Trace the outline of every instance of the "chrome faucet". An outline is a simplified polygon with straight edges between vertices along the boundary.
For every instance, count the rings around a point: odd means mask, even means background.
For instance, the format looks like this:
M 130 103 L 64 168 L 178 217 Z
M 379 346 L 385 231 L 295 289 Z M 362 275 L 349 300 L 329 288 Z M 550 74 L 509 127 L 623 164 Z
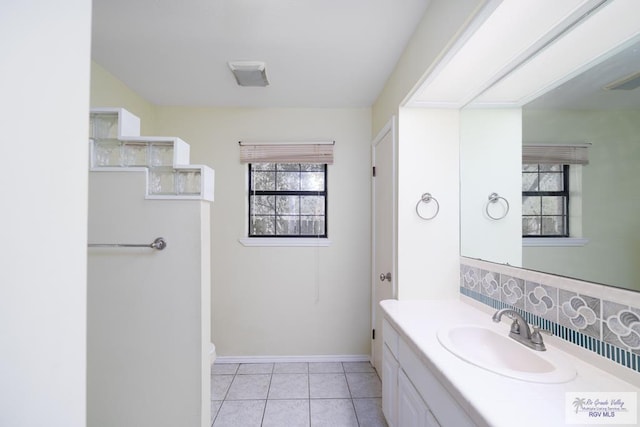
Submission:
M 510 331 L 509 337 L 528 347 L 538 351 L 545 351 L 546 349 L 542 338 L 541 333 L 546 333 L 550 335 L 552 331 L 542 330 L 536 326 L 533 327 L 533 333 L 531 330 L 525 319 L 518 313 L 511 309 L 506 308 L 497 311 L 492 317 L 492 320 L 497 323 L 500 322 L 502 315 L 506 315 L 513 320 Z

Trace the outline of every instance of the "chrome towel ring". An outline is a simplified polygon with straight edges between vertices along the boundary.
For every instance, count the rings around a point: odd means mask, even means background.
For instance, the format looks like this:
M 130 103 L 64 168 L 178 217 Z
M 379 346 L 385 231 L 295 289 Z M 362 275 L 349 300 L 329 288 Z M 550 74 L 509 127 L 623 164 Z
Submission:
M 89 243 L 87 247 L 93 247 L 116 248 L 123 248 L 121 247 L 130 248 L 150 248 L 158 250 L 162 250 L 166 248 L 167 244 L 164 238 L 158 236 L 152 243 L 148 244 L 131 244 L 117 243 L 111 244 Z
M 419 200 L 416 205 L 415 209 L 418 216 L 422 219 L 426 220 L 430 220 L 434 218 L 438 215 L 440 207 L 438 200 L 429 193 L 424 193 Z M 432 216 L 428 217 L 423 216 L 419 211 L 420 203 L 428 204 L 432 201 L 435 202 L 436 207 L 435 212 Z
M 487 216 L 493 220 L 500 220 L 506 217 L 509 211 L 510 207 L 509 202 L 505 198 L 494 192 L 488 196 L 488 201 L 486 205 L 485 210 Z M 501 216 L 493 216 L 490 212 L 490 205 L 498 203 L 501 199 L 506 206 L 504 212 Z

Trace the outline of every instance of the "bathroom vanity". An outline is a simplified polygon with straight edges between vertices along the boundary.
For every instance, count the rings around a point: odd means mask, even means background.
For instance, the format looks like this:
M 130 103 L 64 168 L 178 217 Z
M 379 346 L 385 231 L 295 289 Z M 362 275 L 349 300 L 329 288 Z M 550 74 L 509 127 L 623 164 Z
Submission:
M 443 386 L 426 364 L 421 361 L 418 351 L 414 350 L 405 336 L 403 336 L 385 319 L 383 323 L 383 337 L 384 341 L 382 370 L 383 386 L 383 411 L 390 426 L 426 426 L 453 425 L 462 427 L 475 425 L 466 412 Z
M 381 302 L 384 315 L 383 330 L 383 362 L 382 373 L 383 395 L 383 411 L 390 427 L 430 426 L 520 426 L 565 425 L 567 412 L 572 410 L 576 393 L 622 393 L 635 392 L 635 402 L 629 402 L 630 408 L 637 405 L 639 375 L 631 370 L 609 364 L 607 360 L 582 359 L 579 348 L 568 353 L 557 338 L 544 336 L 547 351 L 541 352 L 530 350 L 508 337 L 511 322 L 494 323 L 491 318 L 493 311 L 474 305 L 462 300 L 417 300 L 407 301 L 387 300 Z M 498 356 L 505 354 L 504 363 L 525 359 L 524 365 L 492 370 L 482 363 L 470 359 L 464 360 L 465 355 L 456 354 L 444 346 L 443 334 L 459 326 L 463 331 L 472 331 L 467 340 L 477 346 L 479 354 L 495 345 Z M 503 336 L 507 342 L 475 340 L 473 328 L 484 331 L 491 337 Z M 509 340 L 527 351 L 513 358 Z M 545 362 L 554 367 L 547 369 Z

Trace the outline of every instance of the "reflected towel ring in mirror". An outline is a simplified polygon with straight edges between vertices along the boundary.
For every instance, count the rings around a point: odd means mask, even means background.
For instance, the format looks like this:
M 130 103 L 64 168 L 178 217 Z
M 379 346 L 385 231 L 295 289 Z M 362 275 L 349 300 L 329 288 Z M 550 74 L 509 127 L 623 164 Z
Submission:
M 506 217 L 509 211 L 510 207 L 509 202 L 505 198 L 494 192 L 488 196 L 488 201 L 486 205 L 485 210 L 487 216 L 493 220 L 500 220 Z M 490 205 L 498 203 L 499 199 L 500 200 L 504 201 L 505 206 L 503 214 L 499 216 L 495 216 L 490 213 Z
M 417 203 L 415 209 L 418 216 L 422 219 L 426 220 L 430 220 L 434 218 L 438 215 L 440 207 L 438 200 L 429 193 L 423 193 L 420 199 Z M 419 209 L 421 203 L 429 204 L 431 201 L 435 202 L 436 207 L 435 212 L 432 216 L 428 217 L 423 216 L 420 212 Z

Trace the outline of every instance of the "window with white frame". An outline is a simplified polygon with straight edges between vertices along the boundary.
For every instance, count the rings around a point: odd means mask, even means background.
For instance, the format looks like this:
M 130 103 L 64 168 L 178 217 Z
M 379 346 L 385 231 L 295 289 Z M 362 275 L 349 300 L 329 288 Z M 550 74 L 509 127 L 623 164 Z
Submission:
M 328 202 L 327 175 L 328 165 L 333 164 L 333 143 L 253 143 L 241 142 L 241 161 L 248 164 L 248 237 L 292 238 L 303 237 L 326 238 L 328 234 L 327 229 L 327 206 Z

